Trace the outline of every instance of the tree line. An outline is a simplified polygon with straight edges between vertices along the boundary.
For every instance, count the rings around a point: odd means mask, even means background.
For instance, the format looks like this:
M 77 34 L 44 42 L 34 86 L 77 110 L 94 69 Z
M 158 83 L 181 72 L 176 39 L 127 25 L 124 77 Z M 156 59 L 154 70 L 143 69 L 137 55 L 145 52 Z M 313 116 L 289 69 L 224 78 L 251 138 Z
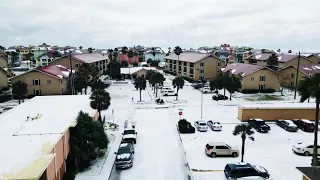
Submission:
M 230 96 L 229 100 L 230 99 L 231 101 L 231 98 L 232 94 L 239 90 L 242 87 L 240 78 L 236 76 L 232 75 L 227 74 L 229 73 L 224 74 L 220 74 L 214 78 L 214 79 L 209 82 L 210 89 L 211 91 L 215 90 L 218 94 L 218 90 L 222 90 L 223 88 L 224 95 L 225 97 L 226 90 L 229 92 Z

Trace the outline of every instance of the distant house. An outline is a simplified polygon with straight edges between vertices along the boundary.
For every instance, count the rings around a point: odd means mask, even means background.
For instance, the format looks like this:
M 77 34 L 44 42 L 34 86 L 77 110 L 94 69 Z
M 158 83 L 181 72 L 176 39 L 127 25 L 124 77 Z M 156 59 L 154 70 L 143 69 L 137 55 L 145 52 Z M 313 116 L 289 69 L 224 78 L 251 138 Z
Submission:
M 234 64 L 229 64 L 224 68 L 221 69 L 223 73 L 229 73 L 231 74 L 239 77 L 241 81 L 242 86 L 241 90 L 257 90 L 262 91 L 268 89 L 272 89 L 276 91 L 280 91 L 280 85 L 278 77 L 277 72 L 274 71 L 266 67 L 257 65 L 238 63 L 232 63 Z
M 156 53 L 154 57 L 151 50 L 147 51 L 144 53 L 144 57 L 145 61 L 149 60 L 150 59 L 158 61 L 162 61 L 160 62 L 164 61 L 164 59 L 165 55 L 167 54 L 160 49 L 158 49 L 157 48 Z
M 320 64 L 320 55 L 318 54 L 312 54 L 306 57 L 307 58 L 312 61 L 312 64 Z
M 289 66 L 285 68 L 278 71 L 281 76 L 283 85 L 285 87 L 290 87 L 292 88 L 296 86 L 296 84 L 297 66 Z M 315 64 L 311 64 L 309 65 L 301 65 L 299 66 L 298 75 L 298 82 L 302 80 L 306 77 L 310 77 L 315 74 L 320 74 L 320 63 L 319 65 Z
M 30 50 L 33 51 L 34 57 L 35 61 L 36 59 L 36 64 L 38 64 L 38 60 L 39 60 L 38 58 L 43 54 L 49 51 L 50 49 L 50 47 L 36 47 Z
M 215 78 L 220 71 L 220 69 L 224 67 L 225 66 L 225 62 L 221 59 L 212 54 L 194 53 L 184 52 L 179 55 L 179 57 L 175 54 L 173 53 L 168 56 L 165 57 L 166 65 L 166 70 L 173 72 L 176 74 L 196 80 L 202 80 L 200 79 L 209 80 Z
M 0 67 L 0 89 L 6 87 L 8 87 L 8 80 L 7 75 L 8 75 L 7 71 L 3 68 Z
M 139 63 L 139 56 L 137 55 L 135 55 L 131 58 L 128 57 L 127 54 L 123 54 L 121 53 L 120 52 L 119 57 L 120 62 L 125 61 L 129 62 L 127 63 L 129 64 L 133 64 L 134 62 Z
M 46 66 L 52 62 L 55 58 L 58 58 L 55 56 L 59 55 L 57 56 L 62 56 L 64 55 L 59 52 L 60 51 L 55 51 L 51 50 L 51 51 L 46 52 L 39 56 L 37 62 L 37 67 Z
M 67 89 L 70 70 L 67 68 L 61 65 L 55 65 L 54 64 L 44 67 L 38 67 L 20 75 L 16 76 L 11 79 L 12 83 L 19 81 L 23 81 L 23 82 L 27 83 L 28 87 L 26 88 L 28 89 L 27 96 L 32 95 L 38 96 L 41 95 L 61 95 L 67 93 Z
M 267 66 L 267 59 L 273 54 L 271 53 L 262 53 L 258 54 L 255 54 L 251 55 L 244 60 L 244 63 L 248 64 L 252 64 L 262 66 Z M 282 69 L 292 65 L 297 65 L 298 61 L 298 55 L 290 54 L 277 54 L 279 64 L 278 67 Z M 308 65 L 312 63 L 312 61 L 305 57 L 301 56 L 300 57 L 300 65 Z
M 71 55 L 71 59 L 72 69 L 74 70 L 78 70 L 79 66 L 83 64 L 83 63 L 90 64 L 96 67 L 100 70 L 100 74 L 101 74 L 107 69 L 107 65 L 109 61 L 108 57 L 97 53 L 89 53 L 85 54 L 75 54 Z M 68 55 L 61 57 L 53 60 L 50 64 L 52 64 L 61 65 L 70 69 L 71 65 L 70 64 L 70 56 Z
M 142 77 L 145 78 L 146 76 L 146 74 L 148 70 L 152 70 L 156 71 L 157 69 L 154 67 L 135 67 L 131 68 L 121 68 L 121 75 L 125 78 L 132 78 L 134 79 L 138 77 Z

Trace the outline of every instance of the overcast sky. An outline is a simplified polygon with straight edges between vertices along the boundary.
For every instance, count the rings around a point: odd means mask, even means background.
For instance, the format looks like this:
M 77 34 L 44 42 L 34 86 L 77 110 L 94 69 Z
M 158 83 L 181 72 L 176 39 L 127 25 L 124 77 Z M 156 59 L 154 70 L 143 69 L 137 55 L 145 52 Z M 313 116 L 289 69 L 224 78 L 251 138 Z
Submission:
M 260 48 L 286 49 L 312 51 L 320 51 L 320 15 L 319 10 L 320 0 L 56 0 L 52 1 L 46 0 L 2 0 L 0 4 L 0 33 L 1 45 L 5 46 L 16 45 L 38 45 L 44 42 L 51 45 L 65 45 L 101 48 L 111 48 L 124 45 L 129 46 L 138 45 L 168 47 L 180 46 L 184 48 L 219 45 L 223 43 L 240 46 L 245 45 Z

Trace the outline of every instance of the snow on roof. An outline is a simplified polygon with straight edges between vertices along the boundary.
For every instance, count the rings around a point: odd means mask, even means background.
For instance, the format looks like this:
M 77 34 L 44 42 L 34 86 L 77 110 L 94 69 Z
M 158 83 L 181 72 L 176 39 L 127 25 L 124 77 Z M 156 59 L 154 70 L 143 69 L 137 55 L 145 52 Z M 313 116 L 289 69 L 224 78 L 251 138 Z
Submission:
M 310 123 L 313 124 L 313 122 L 307 119 L 301 119 L 302 121 L 306 123 Z
M 133 74 L 143 69 L 148 70 L 156 70 L 154 71 L 158 70 L 154 67 L 134 67 L 130 68 L 121 68 L 121 74 Z
M 240 108 L 245 109 L 315 109 L 316 106 L 315 103 L 250 103 L 246 104 L 243 104 L 239 105 Z
M 55 144 L 68 127 L 75 125 L 75 120 L 80 110 L 87 112 L 91 111 L 89 96 L 84 95 L 78 96 L 39 96 L 29 100 L 16 107 L 11 110 L 4 113 L 0 116 L 0 145 L 7 148 L 0 148 L 0 160 L 7 163 L 0 163 L 0 177 L 10 176 L 18 176 L 25 179 L 31 179 L 43 172 L 44 166 L 51 161 L 53 155 L 49 154 Z M 33 169 L 27 173 L 22 169 L 31 168 L 32 163 L 41 163 L 37 166 L 32 166 Z M 33 120 L 30 118 L 36 118 Z

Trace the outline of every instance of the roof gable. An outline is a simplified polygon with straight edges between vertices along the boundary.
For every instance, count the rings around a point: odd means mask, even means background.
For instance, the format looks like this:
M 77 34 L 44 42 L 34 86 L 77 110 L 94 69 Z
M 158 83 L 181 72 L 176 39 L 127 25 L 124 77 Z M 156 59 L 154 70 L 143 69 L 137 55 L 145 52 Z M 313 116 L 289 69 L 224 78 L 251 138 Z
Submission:
M 184 52 L 180 54 L 179 57 L 174 53 L 172 53 L 168 56 L 165 57 L 165 59 L 173 60 L 177 60 L 187 62 L 195 63 L 208 57 L 213 57 L 219 60 L 224 61 L 220 59 L 219 58 L 212 54 L 196 53 Z
M 108 59 L 107 56 L 104 56 L 100 54 L 96 53 L 89 53 L 85 54 L 76 54 L 71 56 L 74 57 L 74 58 L 84 62 L 85 63 L 91 63 L 98 62 L 103 60 L 107 60 Z
M 58 79 L 62 79 L 69 76 L 70 70 L 67 68 L 63 66 L 59 65 L 48 65 L 48 66 L 32 69 L 27 72 L 14 77 L 11 79 L 14 79 L 21 76 L 26 75 L 31 72 L 37 72 L 53 77 Z
M 299 67 L 299 71 L 305 75 L 307 76 L 311 76 L 315 74 L 320 74 L 320 65 L 312 64 L 308 65 L 300 65 Z M 295 66 L 289 66 L 285 68 L 279 71 L 279 72 L 286 69 L 291 68 L 297 69 L 297 67 Z
M 255 65 L 240 63 L 231 63 L 233 64 L 229 64 L 224 68 L 222 68 L 222 72 L 230 72 L 230 73 L 235 75 L 239 75 L 243 77 L 258 71 L 264 69 L 265 69 L 269 70 L 274 71 L 266 67 Z

